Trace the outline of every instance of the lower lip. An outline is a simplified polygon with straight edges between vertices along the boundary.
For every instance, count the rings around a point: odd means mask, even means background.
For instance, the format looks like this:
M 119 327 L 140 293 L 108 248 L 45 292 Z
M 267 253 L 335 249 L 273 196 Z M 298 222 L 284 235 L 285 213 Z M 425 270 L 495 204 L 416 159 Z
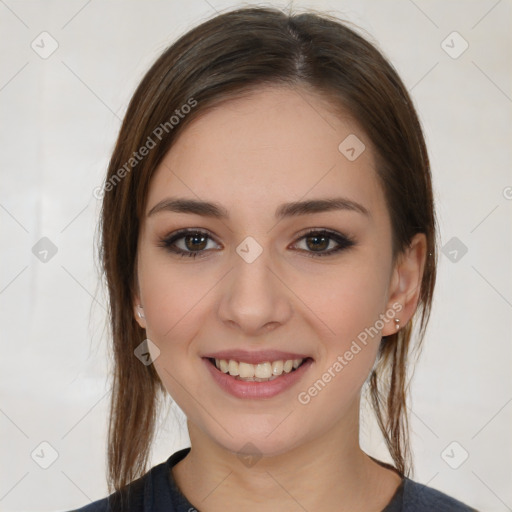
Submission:
M 204 361 L 214 380 L 221 388 L 237 398 L 254 399 L 264 399 L 273 397 L 285 391 L 290 388 L 302 378 L 313 362 L 311 359 L 306 360 L 303 364 L 294 371 L 289 373 L 285 373 L 273 380 L 260 382 L 239 380 L 218 370 L 206 357 Z

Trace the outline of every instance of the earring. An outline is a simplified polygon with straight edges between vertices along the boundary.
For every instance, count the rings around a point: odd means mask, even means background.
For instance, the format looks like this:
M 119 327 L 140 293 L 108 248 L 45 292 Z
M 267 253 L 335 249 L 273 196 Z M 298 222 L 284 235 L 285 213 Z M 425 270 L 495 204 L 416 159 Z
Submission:
M 395 318 L 394 321 L 395 321 L 395 325 L 396 331 L 399 331 L 400 330 L 400 326 L 399 324 L 400 320 L 397 318 Z
M 139 311 L 137 313 L 139 317 L 139 318 L 143 319 L 145 318 L 144 314 L 142 310 L 143 309 L 142 305 L 138 305 Z

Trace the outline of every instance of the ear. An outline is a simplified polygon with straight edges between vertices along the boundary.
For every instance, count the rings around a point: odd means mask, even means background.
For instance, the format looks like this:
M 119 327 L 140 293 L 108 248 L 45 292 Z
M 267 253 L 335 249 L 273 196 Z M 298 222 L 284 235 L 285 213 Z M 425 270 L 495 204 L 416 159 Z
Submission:
M 134 296 L 133 303 L 133 309 L 135 318 L 137 322 L 141 328 L 146 329 L 146 321 L 144 313 L 144 310 L 139 297 L 138 295 Z
M 389 292 L 389 296 L 386 311 L 393 310 L 396 312 L 395 317 L 390 321 L 386 323 L 382 331 L 382 336 L 387 336 L 397 333 L 395 318 L 399 320 L 399 329 L 403 328 L 409 321 L 416 310 L 419 298 L 423 273 L 426 261 L 427 247 L 427 241 L 424 233 L 417 233 L 413 238 L 408 248 L 398 256 L 391 280 Z

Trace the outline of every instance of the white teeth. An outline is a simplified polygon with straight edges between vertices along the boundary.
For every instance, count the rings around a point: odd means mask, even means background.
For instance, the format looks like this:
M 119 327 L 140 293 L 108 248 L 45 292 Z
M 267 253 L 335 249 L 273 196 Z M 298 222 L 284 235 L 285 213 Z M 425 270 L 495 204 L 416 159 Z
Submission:
M 240 380 L 261 382 L 275 379 L 284 373 L 290 373 L 293 369 L 297 369 L 302 363 L 303 359 L 278 360 L 271 362 L 263 362 L 255 365 L 243 362 L 238 362 L 234 360 L 215 359 L 215 364 L 217 368 L 224 373 L 227 373 Z
M 281 375 L 283 372 L 283 368 L 284 364 L 283 361 L 274 361 L 272 364 L 272 374 L 275 376 Z
M 248 363 L 240 362 L 238 366 L 239 366 L 239 376 L 242 378 L 253 378 L 255 374 L 255 369 L 254 365 Z
M 228 370 L 230 375 L 234 376 L 238 376 L 239 374 L 239 366 L 237 362 L 233 360 L 230 360 L 229 363 Z
M 266 363 L 261 363 L 256 365 L 255 372 L 255 377 L 267 379 L 267 378 L 271 377 L 272 373 L 272 366 L 270 362 L 264 362 Z

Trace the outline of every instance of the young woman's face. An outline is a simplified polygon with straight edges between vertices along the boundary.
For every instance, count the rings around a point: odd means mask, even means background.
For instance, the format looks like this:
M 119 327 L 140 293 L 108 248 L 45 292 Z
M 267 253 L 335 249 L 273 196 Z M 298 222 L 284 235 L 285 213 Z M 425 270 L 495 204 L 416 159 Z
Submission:
M 134 305 L 143 304 L 144 318 L 138 320 L 160 352 L 153 362 L 164 385 L 197 430 L 231 451 L 256 450 L 268 456 L 281 453 L 333 431 L 346 432 L 356 426 L 360 390 L 374 363 L 381 336 L 395 332 L 393 317 L 403 318 L 394 299 L 395 285 L 391 246 L 391 227 L 383 193 L 377 178 L 369 140 L 352 120 L 335 116 L 322 100 L 304 90 L 275 87 L 262 89 L 249 97 L 233 100 L 195 120 L 185 129 L 152 178 L 139 241 L 138 268 L 139 294 Z M 294 360 L 301 366 L 290 372 Z

